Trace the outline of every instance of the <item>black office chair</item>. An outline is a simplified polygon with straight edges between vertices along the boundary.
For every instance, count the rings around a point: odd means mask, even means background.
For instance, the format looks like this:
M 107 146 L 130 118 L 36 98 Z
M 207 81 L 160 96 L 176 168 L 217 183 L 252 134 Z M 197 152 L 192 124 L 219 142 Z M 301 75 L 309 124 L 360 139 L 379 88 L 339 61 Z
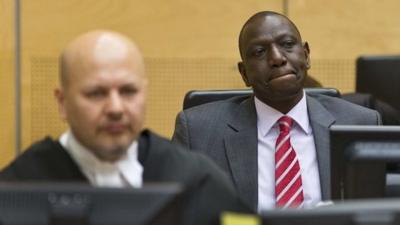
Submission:
M 387 103 L 376 98 L 372 95 L 371 94 L 357 93 L 346 93 L 342 95 L 342 99 L 346 100 L 355 104 L 357 104 L 368 108 L 373 109 L 379 112 L 381 116 L 383 125 L 400 125 L 400 111 L 395 108 Z
M 187 109 L 192 107 L 214 101 L 227 99 L 232 97 L 241 96 L 249 96 L 253 93 L 252 89 L 228 89 L 226 90 L 194 90 L 190 91 L 185 95 L 183 105 L 183 109 Z M 337 89 L 333 88 L 305 88 L 306 93 L 313 94 L 322 94 L 334 97 L 340 97 L 340 93 Z
M 376 110 L 381 114 L 383 125 L 400 125 L 400 101 L 398 100 L 400 97 L 400 56 L 386 56 L 361 56 L 357 59 L 356 68 L 357 71 L 356 76 L 356 93 L 347 93 L 342 96 L 342 98 L 353 103 Z

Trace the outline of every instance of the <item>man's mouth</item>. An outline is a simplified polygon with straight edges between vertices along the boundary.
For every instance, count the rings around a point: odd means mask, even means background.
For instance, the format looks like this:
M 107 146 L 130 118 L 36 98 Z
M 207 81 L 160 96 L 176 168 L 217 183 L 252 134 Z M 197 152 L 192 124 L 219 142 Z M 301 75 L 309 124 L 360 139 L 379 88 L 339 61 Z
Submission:
M 125 126 L 127 125 L 121 124 L 117 123 L 119 124 L 109 124 L 105 126 L 104 125 L 104 130 L 109 133 L 112 134 L 119 134 L 125 131 L 127 127 Z
M 294 78 L 297 79 L 297 75 L 295 73 L 289 72 L 290 73 L 285 73 L 280 75 L 274 76 L 272 76 L 270 80 L 269 81 L 269 82 L 274 81 L 281 81 L 290 80 Z

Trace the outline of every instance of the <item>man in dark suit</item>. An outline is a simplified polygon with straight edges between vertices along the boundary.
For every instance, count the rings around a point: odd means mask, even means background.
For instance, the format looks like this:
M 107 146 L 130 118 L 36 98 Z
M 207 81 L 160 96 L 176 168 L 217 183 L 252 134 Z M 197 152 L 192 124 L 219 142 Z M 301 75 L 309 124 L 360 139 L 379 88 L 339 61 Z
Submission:
M 286 16 L 273 12 L 267 11 L 254 14 L 244 25 L 239 36 L 239 48 L 242 61 L 238 63 L 238 68 L 245 84 L 253 89 L 254 97 L 238 97 L 193 107 L 178 114 L 173 141 L 210 157 L 229 175 L 243 199 L 255 209 L 262 210 L 277 207 L 313 207 L 323 200 L 328 200 L 330 196 L 329 126 L 336 124 L 380 125 L 380 115 L 376 112 L 350 103 L 337 98 L 317 95 L 313 96 L 305 94 L 303 88 L 305 78 L 310 67 L 309 46 L 307 42 L 303 42 L 296 26 Z
M 141 187 L 144 182 L 179 182 L 186 188 L 184 219 L 183 224 L 214 224 L 218 222 L 219 213 L 224 210 L 246 211 L 240 202 L 230 181 L 216 165 L 204 156 L 186 151 L 147 130 L 141 132 L 144 117 L 147 82 L 142 56 L 135 44 L 125 36 L 114 32 L 104 31 L 94 31 L 82 35 L 68 45 L 61 56 L 60 87 L 55 92 L 62 118 L 66 120 L 70 128 L 57 140 L 46 138 L 33 145 L 3 170 L 0 173 L 0 180 L 15 181 L 76 182 L 83 182 L 98 187 Z

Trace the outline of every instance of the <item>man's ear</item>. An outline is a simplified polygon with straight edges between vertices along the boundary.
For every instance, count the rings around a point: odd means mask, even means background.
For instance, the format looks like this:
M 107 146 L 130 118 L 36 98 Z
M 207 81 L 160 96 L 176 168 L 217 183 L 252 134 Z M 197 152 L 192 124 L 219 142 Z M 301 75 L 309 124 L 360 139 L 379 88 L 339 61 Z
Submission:
M 60 115 L 60 117 L 64 120 L 66 120 L 67 116 L 66 110 L 65 107 L 65 101 L 64 90 L 62 88 L 58 88 L 54 90 L 54 95 L 56 99 L 58 104 L 58 108 Z
M 308 42 L 304 42 L 303 47 L 306 59 L 306 68 L 309 69 L 311 68 L 310 59 L 310 50 Z
M 242 79 L 248 88 L 249 87 L 251 86 L 247 77 L 246 70 L 244 65 L 243 62 L 238 62 L 238 69 L 241 75 Z

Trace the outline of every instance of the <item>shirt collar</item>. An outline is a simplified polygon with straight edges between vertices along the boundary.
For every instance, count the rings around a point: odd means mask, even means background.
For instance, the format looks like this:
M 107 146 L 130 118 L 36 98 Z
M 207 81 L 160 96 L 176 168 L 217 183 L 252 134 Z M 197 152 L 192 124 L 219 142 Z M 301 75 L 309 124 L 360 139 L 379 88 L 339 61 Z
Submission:
M 74 136 L 71 131 L 67 131 L 60 137 L 60 141 L 61 145 L 65 148 L 91 182 L 98 185 L 98 178 L 106 174 L 108 175 L 114 173 L 122 173 L 124 177 L 129 184 L 134 187 L 140 187 L 142 183 L 142 177 L 143 169 L 142 165 L 138 162 L 138 143 L 136 140 L 128 147 L 127 154 L 117 161 L 113 163 L 106 162 L 102 161 L 95 156 L 91 151 L 80 143 Z
M 259 131 L 264 137 L 269 133 L 271 129 L 276 123 L 278 119 L 285 115 L 284 114 L 264 103 L 256 97 L 254 97 L 256 111 L 257 113 L 257 122 Z M 307 134 L 311 134 L 311 128 L 309 122 L 307 104 L 306 95 L 303 90 L 303 97 L 286 115 L 291 117 L 295 121 L 294 126 L 298 126 Z

